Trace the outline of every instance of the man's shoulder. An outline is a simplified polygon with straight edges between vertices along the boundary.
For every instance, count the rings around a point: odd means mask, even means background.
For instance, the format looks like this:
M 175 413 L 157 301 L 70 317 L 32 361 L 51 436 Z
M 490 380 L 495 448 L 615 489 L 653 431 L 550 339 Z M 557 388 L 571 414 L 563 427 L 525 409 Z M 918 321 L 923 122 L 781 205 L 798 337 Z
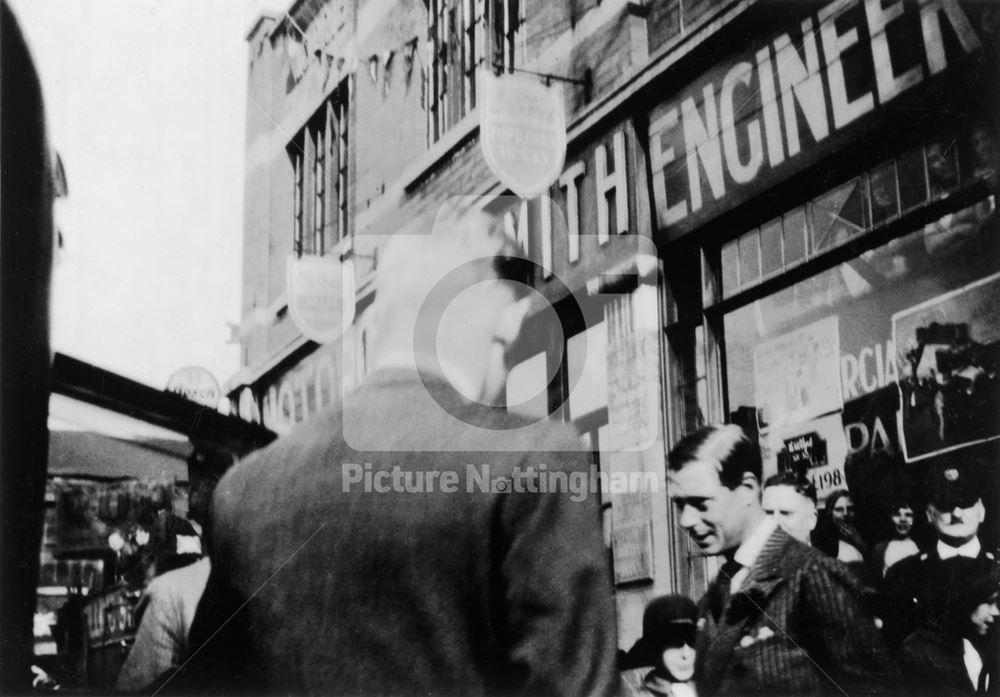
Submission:
M 890 567 L 886 572 L 885 579 L 889 582 L 902 579 L 910 578 L 921 574 L 923 569 L 939 560 L 936 554 L 922 550 L 917 553 L 900 560 Z
M 806 577 L 822 577 L 836 579 L 840 585 L 857 586 L 857 580 L 854 574 L 846 564 L 811 546 L 794 539 L 793 544 L 789 544 L 783 557 L 784 563 Z
M 164 573 L 152 579 L 143 593 L 151 600 L 157 600 L 172 599 L 183 596 L 196 590 L 199 596 L 210 574 L 210 563 L 208 557 L 203 557 L 192 563 Z

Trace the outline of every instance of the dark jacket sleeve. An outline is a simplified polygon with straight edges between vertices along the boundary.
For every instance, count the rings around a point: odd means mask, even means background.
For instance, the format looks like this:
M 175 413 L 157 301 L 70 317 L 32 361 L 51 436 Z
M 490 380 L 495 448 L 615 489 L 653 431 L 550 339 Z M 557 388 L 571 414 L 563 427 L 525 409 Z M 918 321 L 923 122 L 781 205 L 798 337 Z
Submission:
M 810 561 L 803 571 L 802 581 L 803 607 L 806 611 L 805 621 L 810 656 L 838 688 L 835 692 L 843 692 L 849 695 L 881 694 L 895 694 L 899 681 L 898 672 L 879 636 L 873 618 L 864 610 L 861 589 L 849 569 L 834 560 L 818 556 Z
M 615 694 L 618 688 L 616 624 L 608 558 L 601 531 L 597 493 L 588 491 L 582 500 L 569 494 L 522 493 L 509 495 L 501 505 L 501 524 L 507 548 L 500 563 L 504 598 L 509 661 L 517 684 L 510 687 L 527 694 L 564 695 L 574 697 Z M 582 462 L 575 466 L 571 456 L 566 456 L 561 469 L 584 473 Z M 549 472 L 560 468 L 550 456 Z
M 922 632 L 916 632 L 906 639 L 901 645 L 897 656 L 903 676 L 904 686 L 908 695 L 915 697 L 938 697 L 963 693 L 974 694 L 974 689 L 966 674 L 961 652 L 950 657 L 945 649 Z

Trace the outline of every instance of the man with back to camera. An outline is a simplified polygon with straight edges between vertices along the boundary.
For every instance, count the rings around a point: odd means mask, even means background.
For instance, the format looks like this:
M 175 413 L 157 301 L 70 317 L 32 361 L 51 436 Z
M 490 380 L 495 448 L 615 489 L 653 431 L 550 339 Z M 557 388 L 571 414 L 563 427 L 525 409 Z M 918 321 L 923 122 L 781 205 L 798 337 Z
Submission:
M 950 588 L 961 587 L 963 580 L 955 577 L 955 567 L 942 563 L 957 557 L 970 558 L 984 574 L 999 563 L 995 555 L 983 547 L 978 535 L 979 529 L 985 518 L 985 509 L 971 463 L 962 461 L 964 455 L 952 454 L 934 463 L 930 469 L 928 484 L 930 498 L 926 508 L 926 515 L 937 537 L 934 546 L 923 553 L 902 559 L 888 570 L 880 590 L 885 637 L 890 646 L 895 647 L 924 619 L 925 609 L 934 606 L 935 598 Z
M 490 406 L 505 385 L 507 347 L 516 339 L 528 305 L 512 281 L 526 265 L 500 227 L 482 212 L 443 213 L 431 234 L 396 237 L 380 253 L 374 305 L 374 370 L 354 393 L 231 470 L 216 488 L 211 525 L 212 574 L 191 633 L 199 653 L 176 682 L 183 691 L 343 695 L 612 694 L 617 687 L 615 620 L 611 585 L 596 496 L 573 502 L 568 495 L 468 490 L 466 475 L 469 464 L 489 463 L 492 477 L 544 462 L 548 469 L 581 470 L 587 465 L 572 427 L 530 422 Z M 397 490 L 388 475 L 395 468 L 438 475 L 425 491 Z M 447 474 L 459 484 L 450 491 L 442 489 Z M 364 480 L 379 482 L 382 490 L 367 488 Z
M 790 536 L 762 509 L 760 483 L 762 467 L 759 449 L 737 425 L 716 425 L 703 428 L 683 438 L 668 455 L 669 492 L 681 525 L 705 554 L 722 554 L 727 561 L 700 603 L 697 681 L 699 697 L 747 694 L 816 695 L 884 693 L 895 681 L 894 671 L 880 642 L 873 623 L 861 606 L 859 587 L 845 566 Z

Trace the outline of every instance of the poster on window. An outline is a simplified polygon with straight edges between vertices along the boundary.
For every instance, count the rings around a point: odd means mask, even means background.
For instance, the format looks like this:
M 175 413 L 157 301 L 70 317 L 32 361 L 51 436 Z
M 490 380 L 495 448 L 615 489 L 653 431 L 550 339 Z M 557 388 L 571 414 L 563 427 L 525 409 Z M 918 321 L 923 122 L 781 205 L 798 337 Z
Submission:
M 755 399 L 759 428 L 764 431 L 804 422 L 830 412 L 841 410 L 843 405 L 839 364 L 839 334 L 838 317 L 834 315 L 757 345 L 754 351 L 754 367 Z
M 764 478 L 781 471 L 791 470 L 805 475 L 815 487 L 819 502 L 835 490 L 847 487 L 844 467 L 847 454 L 847 443 L 840 413 L 835 413 L 801 423 L 772 429 L 760 438 Z
M 1000 274 L 995 274 L 955 290 L 893 315 L 893 339 L 897 348 L 898 380 L 901 407 L 898 416 L 904 456 L 908 462 L 1000 437 L 1000 285 Z

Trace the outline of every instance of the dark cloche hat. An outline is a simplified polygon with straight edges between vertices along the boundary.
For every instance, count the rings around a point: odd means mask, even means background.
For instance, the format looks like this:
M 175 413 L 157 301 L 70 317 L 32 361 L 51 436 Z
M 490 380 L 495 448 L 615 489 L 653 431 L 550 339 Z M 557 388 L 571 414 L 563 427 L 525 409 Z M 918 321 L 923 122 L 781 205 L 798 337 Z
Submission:
M 697 616 L 697 609 L 693 600 L 681 595 L 667 595 L 656 598 L 649 602 L 643 614 L 643 635 L 641 641 L 651 648 L 661 648 L 678 640 L 693 639 Z

